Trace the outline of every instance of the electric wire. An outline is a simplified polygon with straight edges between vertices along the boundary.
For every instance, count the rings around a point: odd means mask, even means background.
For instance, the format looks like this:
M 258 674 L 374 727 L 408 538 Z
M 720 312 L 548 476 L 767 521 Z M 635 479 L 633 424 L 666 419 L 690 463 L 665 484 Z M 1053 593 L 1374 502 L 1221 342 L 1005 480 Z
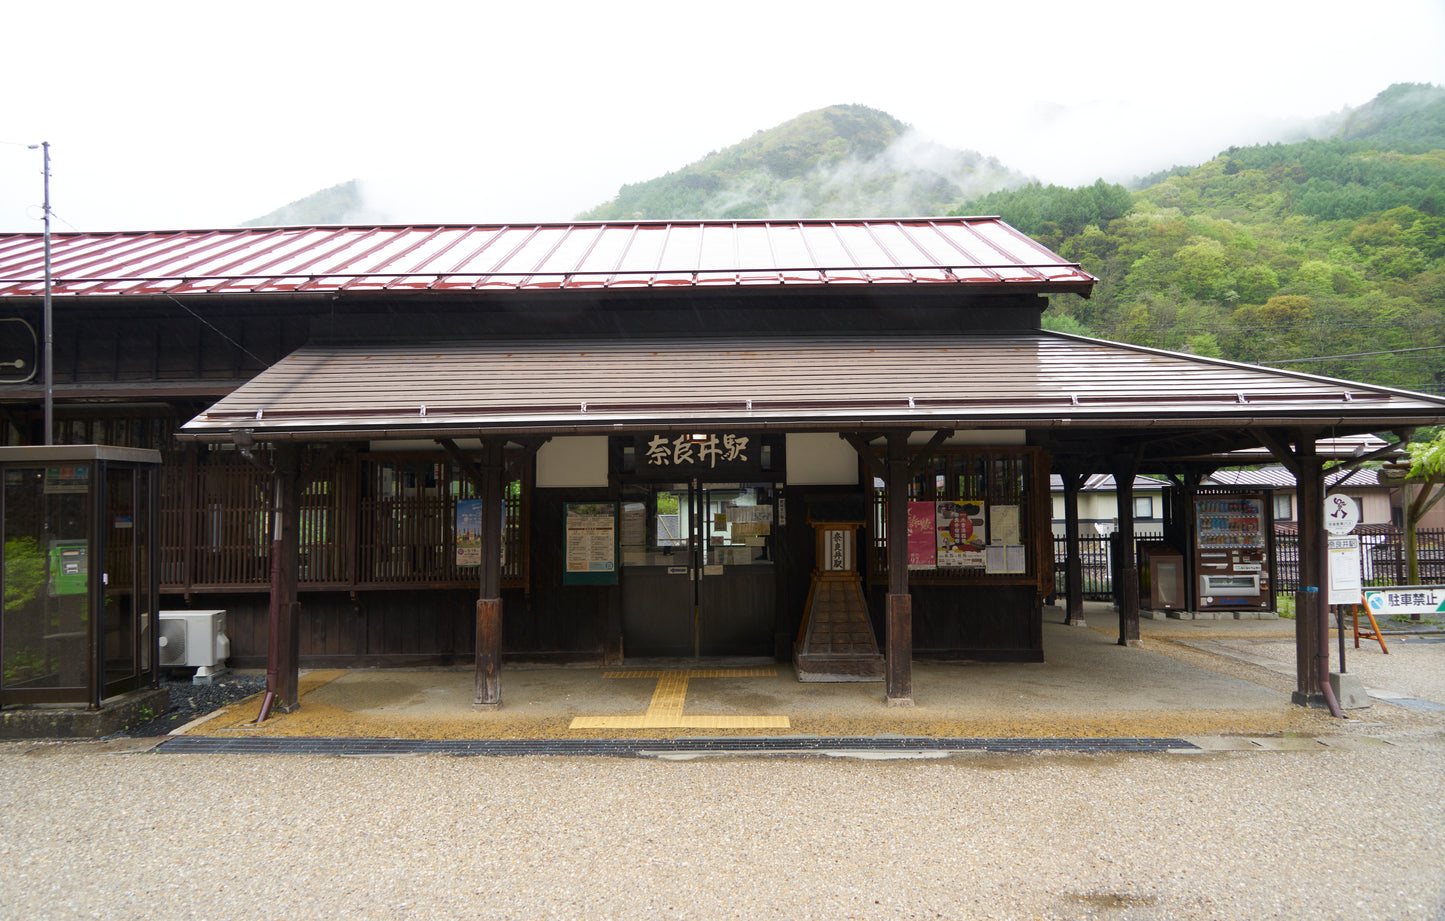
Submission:
M 199 322 L 256 362 L 263 366 L 269 367 L 270 363 L 261 358 L 174 297 L 166 292 L 161 292 L 167 299 L 174 303 L 189 314 Z

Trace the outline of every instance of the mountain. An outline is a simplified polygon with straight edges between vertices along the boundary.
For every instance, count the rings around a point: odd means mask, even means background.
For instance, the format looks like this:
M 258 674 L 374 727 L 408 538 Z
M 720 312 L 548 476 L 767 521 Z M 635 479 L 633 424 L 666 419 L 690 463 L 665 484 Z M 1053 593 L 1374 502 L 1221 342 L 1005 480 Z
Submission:
M 298 225 L 320 225 L 354 223 L 383 223 L 389 220 L 367 206 L 360 181 L 354 179 L 314 193 L 257 218 L 243 222 L 242 227 Z
M 971 196 L 1025 182 L 1027 178 L 978 153 L 951 149 L 929 142 L 886 113 L 858 105 L 837 105 L 809 112 L 659 178 L 622 187 L 615 198 L 580 215 L 584 219 L 782 218 L 932 215 L 945 213 Z
M 1044 323 L 1054 329 L 1434 393 L 1445 393 L 1445 88 L 1404 84 L 1390 87 L 1366 105 L 1345 114 L 1331 135 L 1316 140 L 1228 148 L 1204 164 L 1153 176 L 1134 191 L 1101 183 L 1076 189 L 1031 184 L 974 198 L 954 213 L 996 214 L 1101 279 L 1090 300 L 1069 296 L 1052 299 Z

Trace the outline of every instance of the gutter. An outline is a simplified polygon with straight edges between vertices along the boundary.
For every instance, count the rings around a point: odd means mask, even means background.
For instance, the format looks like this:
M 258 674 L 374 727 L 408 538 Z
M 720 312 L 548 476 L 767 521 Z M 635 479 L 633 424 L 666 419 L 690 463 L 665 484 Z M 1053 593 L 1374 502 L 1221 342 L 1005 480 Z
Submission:
M 252 421 L 238 417 L 232 425 L 174 433 L 176 441 L 230 443 L 234 431 L 248 428 L 259 442 L 310 442 L 431 437 L 454 437 L 460 434 L 488 433 L 502 435 L 592 435 L 665 430 L 688 431 L 725 426 L 761 431 L 806 432 L 864 431 L 908 428 L 914 430 L 937 429 L 975 430 L 1032 428 L 1041 429 L 1071 428 L 1083 431 L 1118 429 L 1231 429 L 1261 427 L 1320 427 L 1428 425 L 1440 424 L 1442 416 L 1362 419 L 1346 417 L 1280 416 L 1221 417 L 1169 418 L 1158 417 L 1127 419 L 1065 418 L 1031 418 L 953 419 L 936 417 L 896 418 L 842 418 L 771 421 L 746 418 L 703 418 L 642 421 L 516 425 L 457 424 L 444 426 L 319 428 L 279 430 L 258 429 Z

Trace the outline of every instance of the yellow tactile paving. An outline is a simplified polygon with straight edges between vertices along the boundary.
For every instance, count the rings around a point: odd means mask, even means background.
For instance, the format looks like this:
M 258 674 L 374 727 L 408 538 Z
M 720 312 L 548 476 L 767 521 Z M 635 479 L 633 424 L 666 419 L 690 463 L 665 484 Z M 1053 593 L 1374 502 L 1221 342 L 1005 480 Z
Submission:
M 729 729 L 790 728 L 789 718 L 785 716 L 747 715 L 713 716 L 685 716 L 683 712 L 689 683 L 692 678 L 767 677 L 776 675 L 776 669 L 764 667 L 673 670 L 657 669 L 605 672 L 603 678 L 656 678 L 658 683 L 646 713 L 641 715 L 575 717 L 569 727 L 573 729 Z

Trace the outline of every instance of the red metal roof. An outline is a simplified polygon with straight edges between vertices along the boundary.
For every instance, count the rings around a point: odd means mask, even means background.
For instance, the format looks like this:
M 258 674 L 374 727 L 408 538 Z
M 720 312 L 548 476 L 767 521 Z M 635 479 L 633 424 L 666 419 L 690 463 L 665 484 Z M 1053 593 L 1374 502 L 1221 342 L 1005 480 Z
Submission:
M 693 221 L 503 225 L 350 226 L 230 229 L 198 231 L 56 234 L 52 236 L 52 292 L 54 296 L 321 293 L 347 291 L 484 291 L 685 287 L 757 287 L 879 284 L 996 286 L 1089 294 L 1096 279 L 993 216 L 895 220 Z M 42 295 L 44 274 L 42 236 L 31 234 L 0 234 L 0 297 Z

